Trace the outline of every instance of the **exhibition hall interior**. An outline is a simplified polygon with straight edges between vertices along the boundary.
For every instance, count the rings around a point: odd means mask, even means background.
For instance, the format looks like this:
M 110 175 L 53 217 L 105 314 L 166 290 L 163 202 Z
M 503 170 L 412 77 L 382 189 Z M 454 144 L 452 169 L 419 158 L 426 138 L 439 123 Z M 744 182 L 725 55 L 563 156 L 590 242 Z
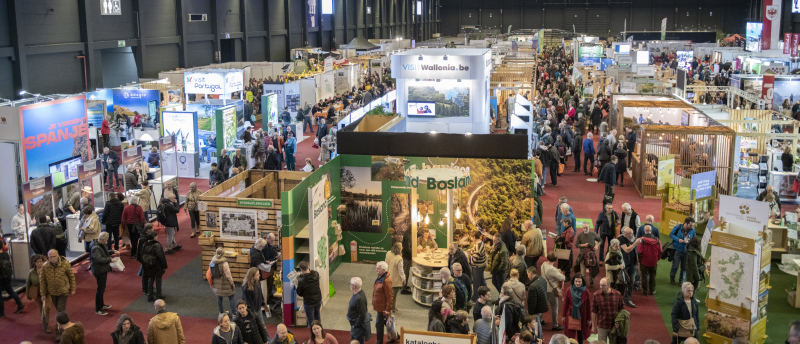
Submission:
M 409 0 L 0 0 L 0 275 L 2 343 L 233 344 L 441 343 L 445 344 L 800 343 L 800 245 L 798 223 L 800 191 L 800 2 L 787 0 L 731 1 Z

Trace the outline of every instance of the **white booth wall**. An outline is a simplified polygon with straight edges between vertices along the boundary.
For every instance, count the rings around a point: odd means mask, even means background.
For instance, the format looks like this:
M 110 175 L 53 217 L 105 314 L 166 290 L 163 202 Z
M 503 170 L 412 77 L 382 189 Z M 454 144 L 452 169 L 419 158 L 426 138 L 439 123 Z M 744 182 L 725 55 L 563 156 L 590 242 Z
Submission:
M 490 134 L 491 119 L 489 115 L 489 81 L 492 62 L 491 49 L 425 49 L 421 48 L 401 52 L 391 56 L 392 64 L 392 77 L 396 79 L 397 85 L 397 112 L 407 116 L 409 86 L 423 86 L 469 88 L 469 116 L 436 118 L 408 117 L 406 127 L 408 132 L 428 132 L 433 130 L 443 133 L 462 133 L 471 132 L 475 134 Z M 438 70 L 423 70 L 422 65 L 429 66 L 446 67 Z M 449 60 L 443 60 L 446 55 Z M 420 55 L 423 59 L 419 60 Z

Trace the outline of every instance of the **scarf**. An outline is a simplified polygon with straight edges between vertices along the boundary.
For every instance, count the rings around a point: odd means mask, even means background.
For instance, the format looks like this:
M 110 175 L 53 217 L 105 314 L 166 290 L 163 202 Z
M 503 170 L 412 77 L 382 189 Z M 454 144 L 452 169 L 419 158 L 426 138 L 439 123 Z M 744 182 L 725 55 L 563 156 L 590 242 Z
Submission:
M 586 286 L 576 287 L 574 285 L 570 287 L 570 290 L 573 304 L 570 316 L 575 319 L 581 320 L 580 310 L 582 303 L 582 294 L 585 290 Z

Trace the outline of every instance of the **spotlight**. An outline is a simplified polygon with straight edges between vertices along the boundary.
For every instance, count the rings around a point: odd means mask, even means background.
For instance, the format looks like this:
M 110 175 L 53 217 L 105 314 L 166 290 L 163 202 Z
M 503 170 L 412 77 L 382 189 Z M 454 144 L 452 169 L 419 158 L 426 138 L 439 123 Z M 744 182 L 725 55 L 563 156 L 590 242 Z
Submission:
M 426 223 L 424 224 L 428 224 L 430 223 L 430 219 L 428 215 L 426 215 L 425 218 L 424 222 Z
M 455 215 L 456 219 L 460 219 L 461 215 L 460 208 L 456 208 L 456 210 Z
M 428 133 L 432 134 L 436 134 L 437 132 L 434 130 L 432 130 Z
M 468 131 L 466 132 L 465 133 L 466 136 L 471 136 L 472 134 L 472 132 Z

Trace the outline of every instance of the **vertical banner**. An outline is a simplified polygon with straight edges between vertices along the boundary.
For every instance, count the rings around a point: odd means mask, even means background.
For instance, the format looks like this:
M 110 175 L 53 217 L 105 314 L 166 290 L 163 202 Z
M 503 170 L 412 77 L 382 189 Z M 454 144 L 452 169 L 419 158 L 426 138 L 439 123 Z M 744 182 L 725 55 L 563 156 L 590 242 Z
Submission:
M 667 19 L 666 17 L 662 19 L 661 26 L 661 40 L 665 40 L 666 35 Z
M 330 191 L 329 183 L 327 174 L 323 174 L 321 180 L 309 190 L 309 213 L 310 233 L 309 231 L 310 268 L 318 272 L 319 276 L 320 289 L 323 297 L 323 303 L 329 298 L 329 279 L 328 244 L 329 240 L 328 235 L 328 205 L 327 201 Z
M 310 28 L 315 28 L 317 27 L 316 22 L 317 24 L 316 15 L 316 0 L 307 0 L 306 3 L 307 11 L 306 15 L 307 23 L 307 27 Z
M 781 8 L 781 0 L 763 0 L 763 17 L 762 21 L 763 25 L 762 36 L 762 50 L 778 49 L 779 48 Z
M 785 33 L 784 36 L 783 50 L 783 54 L 789 54 L 791 53 L 792 41 L 792 33 Z
M 37 178 L 49 174 L 49 163 L 81 155 L 82 161 L 87 161 L 89 157 L 89 145 L 87 115 L 85 100 L 85 95 L 43 102 L 19 107 L 21 133 L 23 148 L 23 160 L 25 165 L 24 180 L 31 178 Z
M 792 57 L 797 57 L 798 55 L 798 45 L 800 42 L 800 33 L 793 33 L 792 36 L 791 56 Z
M 667 155 L 658 161 L 657 191 L 662 191 L 666 188 L 666 183 L 674 183 L 674 176 L 675 172 L 674 170 L 675 160 L 673 155 Z
M 100 159 L 95 159 L 82 164 L 78 166 L 78 179 L 83 180 L 87 179 L 92 176 L 98 174 L 102 172 L 101 161 Z
M 766 101 L 766 109 L 771 110 L 772 108 L 773 93 L 774 89 L 775 75 L 763 75 L 761 98 Z

